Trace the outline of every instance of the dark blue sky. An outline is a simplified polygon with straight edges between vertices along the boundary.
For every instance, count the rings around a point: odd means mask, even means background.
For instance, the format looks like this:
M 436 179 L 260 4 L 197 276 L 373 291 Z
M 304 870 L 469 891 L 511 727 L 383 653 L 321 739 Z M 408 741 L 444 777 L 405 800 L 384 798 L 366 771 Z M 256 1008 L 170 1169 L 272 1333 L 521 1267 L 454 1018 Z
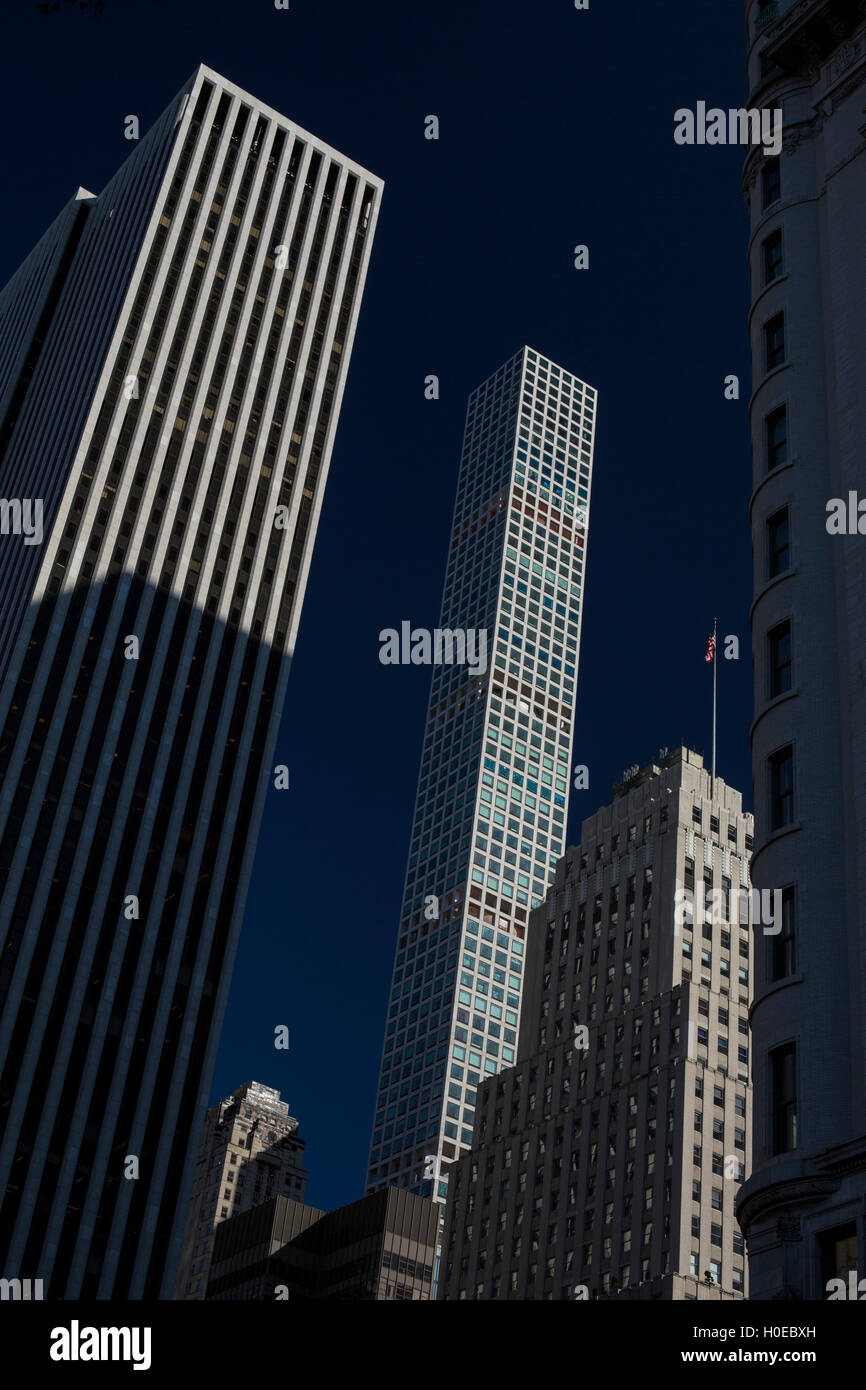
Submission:
M 741 149 L 674 144 L 675 108 L 745 103 L 743 7 L 698 0 L 683 6 L 600 0 L 578 13 L 570 0 L 407 6 L 404 0 L 293 0 L 287 13 L 268 0 L 107 0 L 100 18 L 67 4 L 48 16 L 24 0 L 9 0 L 2 22 L 5 210 L 0 247 L 0 283 L 7 279 L 79 183 L 97 192 L 129 152 L 123 117 L 137 113 L 143 133 L 201 60 L 386 179 L 386 188 L 313 561 L 278 752 L 291 771 L 291 791 L 269 795 L 212 1095 L 214 1100 L 250 1078 L 281 1088 L 306 1137 L 311 1203 L 330 1208 L 361 1196 L 430 671 L 379 665 L 378 630 L 401 622 L 436 626 L 467 393 L 526 342 L 598 388 L 599 402 L 574 757 L 590 767 L 590 790 L 572 794 L 569 842 L 578 838 L 580 820 L 606 801 L 622 769 L 682 740 L 710 755 L 711 677 L 703 656 L 712 622 L 741 638 L 740 662 L 721 662 L 718 770 L 751 803 L 748 734 L 751 706 L 749 492 L 746 214 L 740 191 Z M 272 1030 L 281 1022 L 291 1028 L 290 1052 L 275 1052 Z M 573 270 L 573 246 L 589 245 L 590 270 Z M 426 374 L 440 375 L 441 400 L 424 400 Z M 425 115 L 441 119 L 439 143 L 423 139 Z M 728 373 L 740 376 L 741 400 L 722 398 Z

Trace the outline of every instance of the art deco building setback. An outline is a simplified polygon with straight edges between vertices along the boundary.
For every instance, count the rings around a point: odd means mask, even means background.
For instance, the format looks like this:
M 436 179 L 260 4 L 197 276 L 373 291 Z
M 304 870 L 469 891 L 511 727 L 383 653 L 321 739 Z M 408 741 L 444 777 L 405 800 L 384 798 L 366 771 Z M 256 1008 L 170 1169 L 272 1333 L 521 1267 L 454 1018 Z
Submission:
M 866 537 L 855 530 L 836 535 L 831 516 L 841 508 L 856 515 L 866 492 L 866 280 L 863 257 L 866 192 L 866 21 L 862 5 L 839 0 L 747 4 L 749 103 L 782 108 L 784 139 L 777 160 L 753 150 L 746 160 L 743 186 L 750 213 L 753 491 L 751 505 L 754 565 L 754 720 L 751 732 L 756 831 L 752 875 L 756 885 L 785 894 L 783 938 L 767 941 L 756 957 L 752 1033 L 755 1116 L 754 1172 L 739 1196 L 739 1217 L 747 1238 L 752 1298 L 826 1299 L 830 1279 L 866 1273 L 866 602 Z
M 281 1196 L 252 1212 L 236 1216 L 221 1226 L 217 1236 L 207 1298 L 213 1300 L 429 1301 L 432 1295 L 436 1245 L 441 1206 L 428 1199 L 391 1187 L 327 1214 Z
M 615 790 L 614 801 L 583 822 L 581 842 L 561 859 L 545 903 L 531 915 L 517 1065 L 480 1086 L 472 1147 L 450 1167 L 439 1296 L 446 1299 L 565 1299 L 610 1295 L 666 1298 L 743 1297 L 746 1286 L 744 1243 L 734 1215 L 734 1198 L 750 1159 L 749 1009 L 751 956 L 748 868 L 753 818 L 743 813 L 741 794 L 707 772 L 700 756 L 685 747 L 630 775 Z M 699 910 L 700 889 L 719 910 Z
M 0 1269 L 44 1277 L 48 1298 L 170 1298 L 213 1065 L 377 213 L 382 183 L 353 162 L 206 67 L 200 67 L 98 198 L 80 191 L 0 295 L 0 496 L 44 502 L 44 544 L 0 536 L 0 1220 Z
M 280 1100 L 280 1092 L 252 1081 L 207 1111 L 184 1235 L 175 1290 L 175 1299 L 204 1299 L 214 1244 L 214 1231 L 221 1222 L 281 1194 L 302 1203 L 308 1176 L 302 1165 L 305 1143 L 298 1135 L 298 1121 L 289 1115 L 288 1105 Z
M 470 395 L 439 628 L 489 633 L 489 664 L 482 675 L 455 664 L 434 666 L 386 1028 L 367 1183 L 372 1190 L 394 1184 L 425 1195 L 445 1196 L 440 1161 L 451 1159 L 471 1138 L 477 1087 L 483 1078 L 514 1062 L 528 914 L 542 899 L 564 846 L 597 400 L 595 389 L 529 348 L 524 348 Z

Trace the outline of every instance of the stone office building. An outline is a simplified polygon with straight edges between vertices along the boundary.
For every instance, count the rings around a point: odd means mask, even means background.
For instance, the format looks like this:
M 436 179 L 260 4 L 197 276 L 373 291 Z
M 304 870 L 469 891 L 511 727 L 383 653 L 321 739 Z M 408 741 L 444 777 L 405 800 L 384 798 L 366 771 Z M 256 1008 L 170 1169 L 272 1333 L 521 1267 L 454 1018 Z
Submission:
M 752 1023 L 755 1101 L 755 1171 L 740 1197 L 739 1215 L 748 1243 L 752 1298 L 825 1299 L 829 1280 L 866 1267 L 866 679 L 866 541 L 862 516 L 866 433 L 866 278 L 863 261 L 866 196 L 866 16 L 861 0 L 751 0 L 747 5 L 749 106 L 782 110 L 784 143 L 777 158 L 753 148 L 746 158 L 743 187 L 750 215 L 753 494 L 750 502 L 754 563 L 752 626 L 755 684 L 751 740 L 755 797 L 754 883 L 786 894 L 789 922 L 784 950 L 767 947 L 758 954 Z
M 217 1226 L 230 1217 L 249 1210 L 280 1194 L 302 1204 L 308 1176 L 303 1166 L 305 1142 L 298 1134 L 298 1121 L 289 1114 L 289 1105 L 280 1099 L 280 1092 L 256 1082 L 247 1083 L 206 1112 L 174 1295 L 177 1300 L 201 1300 L 205 1298 Z
M 707 772 L 700 756 L 684 747 L 627 777 L 616 789 L 613 803 L 584 821 L 581 842 L 559 862 L 554 886 L 530 922 L 524 1002 L 516 1066 L 482 1085 L 471 1150 L 451 1166 L 439 1297 L 447 1299 L 564 1299 L 610 1295 L 671 1298 L 743 1297 L 746 1289 L 745 1246 L 734 1216 L 734 1196 L 749 1167 L 750 1136 L 748 1011 L 751 973 L 749 862 L 753 819 L 742 811 L 741 794 Z

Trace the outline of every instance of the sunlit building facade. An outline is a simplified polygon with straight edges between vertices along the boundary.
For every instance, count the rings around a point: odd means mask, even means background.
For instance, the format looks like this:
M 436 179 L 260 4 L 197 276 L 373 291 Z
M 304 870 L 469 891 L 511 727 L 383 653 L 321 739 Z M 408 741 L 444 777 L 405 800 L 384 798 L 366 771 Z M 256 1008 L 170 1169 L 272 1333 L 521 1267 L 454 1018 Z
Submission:
M 455 663 L 434 666 L 387 1022 L 368 1174 L 369 1189 L 395 1185 L 442 1199 L 446 1185 L 439 1168 L 470 1142 L 479 1081 L 514 1062 L 529 912 L 542 900 L 564 848 L 597 401 L 595 389 L 529 348 L 524 348 L 472 393 L 469 400 L 439 627 L 487 633 L 486 670 Z
M 0 1269 L 43 1277 L 48 1298 L 170 1298 L 213 1066 L 381 192 L 380 180 L 202 65 L 98 197 L 81 190 L 0 295 L 0 495 L 43 501 L 43 543 L 6 533 L 0 547 Z

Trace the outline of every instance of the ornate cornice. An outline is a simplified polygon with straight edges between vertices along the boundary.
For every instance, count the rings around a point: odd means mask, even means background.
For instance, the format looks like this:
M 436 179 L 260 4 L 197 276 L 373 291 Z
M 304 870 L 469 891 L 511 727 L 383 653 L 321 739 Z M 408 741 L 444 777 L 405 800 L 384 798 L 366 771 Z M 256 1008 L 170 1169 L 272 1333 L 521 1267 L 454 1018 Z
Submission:
M 816 110 L 816 115 L 807 120 L 784 125 L 783 133 L 782 154 L 790 154 L 804 142 L 815 138 L 823 131 L 824 115 Z M 749 205 L 751 192 L 755 185 L 759 171 L 766 159 L 759 146 L 754 146 L 746 157 L 742 178 L 742 190 L 745 201 Z
M 796 0 L 796 3 L 792 4 L 768 25 L 764 27 L 763 35 L 772 43 L 785 32 L 794 27 L 799 21 L 814 4 L 816 0 Z
M 827 66 L 828 84 L 816 104 L 816 108 L 824 118 L 830 116 L 835 108 L 866 81 L 866 58 L 863 53 L 866 46 L 863 39 L 859 38 L 843 44 L 838 52 Z M 855 63 L 859 64 L 853 72 L 848 72 Z
M 841 1177 L 853 1172 L 866 1168 L 866 1135 L 849 1143 L 827 1151 L 813 1160 L 815 1167 L 829 1175 Z
M 807 68 L 817 79 L 821 63 L 831 54 L 835 54 L 840 46 L 840 35 L 850 34 L 862 22 L 862 10 L 855 0 L 796 0 L 762 31 L 766 41 L 765 52 L 775 59 L 779 66 L 790 71 L 801 71 Z
M 823 74 L 826 81 L 823 90 L 814 102 L 814 116 L 806 120 L 784 125 L 782 152 L 788 154 L 797 149 L 803 142 L 814 138 L 821 133 L 824 123 L 844 101 L 866 82 L 866 35 L 861 34 L 841 42 L 825 65 L 809 69 L 808 76 L 811 86 L 816 86 Z M 742 191 L 747 205 L 764 157 L 759 147 L 753 147 L 746 156 L 742 179 Z M 772 103 L 774 84 L 771 79 L 760 93 Z M 792 9 L 778 23 L 779 27 L 796 12 Z M 805 10 L 814 0 L 805 0 L 797 9 Z M 859 129 L 860 135 L 866 137 L 866 125 Z

